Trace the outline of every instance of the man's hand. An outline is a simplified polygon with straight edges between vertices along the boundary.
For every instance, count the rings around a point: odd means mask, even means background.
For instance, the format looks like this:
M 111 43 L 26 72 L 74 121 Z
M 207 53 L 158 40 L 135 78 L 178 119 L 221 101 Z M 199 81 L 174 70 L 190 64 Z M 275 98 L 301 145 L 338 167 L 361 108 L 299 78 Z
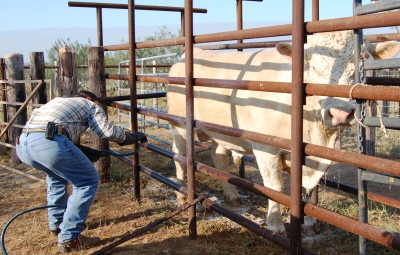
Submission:
M 147 138 L 145 134 L 141 132 L 132 132 L 134 133 L 125 132 L 126 138 L 124 142 L 123 143 L 119 143 L 117 144 L 121 146 L 134 144 L 134 143 L 139 141 L 140 143 L 144 143 L 148 142 Z
M 108 154 L 105 152 L 100 151 L 83 145 L 76 145 L 88 158 L 91 162 L 95 162 L 99 160 L 101 156 L 102 157 L 106 157 Z

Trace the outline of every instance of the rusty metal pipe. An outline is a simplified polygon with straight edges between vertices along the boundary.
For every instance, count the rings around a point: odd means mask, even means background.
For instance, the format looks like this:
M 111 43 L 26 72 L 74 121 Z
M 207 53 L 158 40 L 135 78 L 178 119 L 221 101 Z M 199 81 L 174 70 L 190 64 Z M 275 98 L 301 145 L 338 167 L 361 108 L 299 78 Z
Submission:
M 400 173 L 395 169 L 400 169 L 400 162 L 384 159 L 366 155 L 361 155 L 357 153 L 337 150 L 332 148 L 310 144 L 304 144 L 305 153 L 310 156 L 315 156 L 320 158 L 324 158 L 354 166 L 360 167 L 381 173 L 396 177 L 400 177 Z M 209 123 L 200 121 L 195 121 L 195 126 L 201 129 L 219 133 L 239 138 L 280 148 L 287 150 L 290 150 L 290 140 L 258 133 Z M 138 107 L 138 113 L 154 117 L 156 117 L 182 125 L 186 124 L 185 118 L 172 115 L 144 108 Z M 111 106 L 129 111 L 129 108 L 125 105 L 120 104 L 113 102 Z
M 291 235 L 290 240 L 290 254 L 299 254 L 302 246 L 301 241 L 301 227 L 304 215 L 302 209 L 302 167 L 305 163 L 305 156 L 303 144 L 303 106 L 305 105 L 304 76 L 304 48 L 306 33 L 305 35 L 304 19 L 305 5 L 304 0 L 293 0 L 293 40 L 292 47 L 293 51 L 292 64 L 292 91 L 291 96 L 292 100 L 291 115 L 291 164 L 290 187 L 290 231 Z
M 303 202 L 302 207 L 307 215 L 323 221 L 327 223 L 353 233 L 364 237 L 386 246 L 400 251 L 400 236 L 386 231 L 375 228 L 374 226 L 359 222 L 358 220 L 350 218 L 321 207 L 308 203 Z M 290 197 L 287 195 L 258 184 L 251 182 L 206 165 L 196 162 L 196 169 L 201 172 L 209 175 L 222 181 L 225 181 L 267 198 L 272 199 L 290 208 Z M 181 163 L 186 163 L 187 159 L 185 157 L 173 153 L 157 146 L 148 144 L 141 146 L 149 148 L 154 151 L 162 152 L 163 155 L 173 159 Z M 129 164 L 131 160 L 127 158 L 123 158 L 123 161 Z M 152 174 L 152 176 L 156 176 L 153 171 L 147 170 L 147 174 Z M 169 179 L 161 175 L 159 175 L 160 180 L 163 179 Z M 216 210 L 216 207 L 210 207 L 210 209 Z M 142 167 L 141 170 L 143 172 Z
M 202 46 L 196 46 L 200 48 L 212 50 L 219 49 L 235 49 L 258 48 L 264 48 L 275 47 L 279 43 L 290 43 L 292 40 L 284 40 L 282 41 L 255 42 L 244 43 L 240 44 L 221 44 Z M 138 42 L 137 45 L 138 48 L 145 48 L 167 46 L 180 45 L 184 45 L 184 37 L 180 37 L 182 38 L 177 38 L 161 40 L 157 41 L 145 42 Z M 366 35 L 365 37 L 372 42 L 382 42 L 392 40 L 400 40 L 400 34 L 378 34 L 374 35 Z M 127 44 L 122 44 L 120 45 L 113 45 L 105 46 L 105 51 L 122 50 L 127 50 Z M 196 35 L 195 38 L 196 41 Z
M 110 97 L 98 98 L 98 101 L 101 103 L 108 103 L 116 101 L 130 100 L 130 95 L 127 95 L 123 96 L 118 96 Z M 156 93 L 142 94 L 138 94 L 137 97 L 137 99 L 141 99 L 156 98 L 166 97 L 166 92 L 158 92 Z
M 129 27 L 128 25 L 129 33 L 129 60 L 130 66 L 135 66 L 136 62 L 136 58 L 135 35 L 135 0 L 128 0 L 128 17 Z M 132 131 L 138 131 L 137 115 L 137 111 L 136 107 L 137 103 L 137 95 L 136 72 L 136 68 L 131 68 L 129 73 L 130 91 L 130 108 L 131 116 L 130 114 L 131 127 Z M 133 162 L 132 166 L 133 170 L 134 190 L 134 195 L 136 200 L 140 202 L 140 190 L 139 161 L 139 157 L 137 153 L 132 156 Z M 135 150 L 138 145 L 134 144 L 132 149 Z
M 314 156 L 348 164 L 354 166 L 360 167 L 392 176 L 400 176 L 400 173 L 395 169 L 400 169 L 400 162 L 384 159 L 366 155 L 361 155 L 357 153 L 353 152 L 342 151 L 331 148 L 310 144 L 304 144 L 305 153 L 310 156 Z M 284 149 L 290 150 L 290 140 L 258 133 L 209 123 L 200 121 L 195 121 L 195 126 L 201 129 L 228 135 L 235 137 Z M 139 113 L 171 121 L 181 125 L 186 123 L 185 118 L 163 113 L 148 109 L 144 109 L 139 107 L 138 110 Z M 113 105 L 118 105 L 117 103 L 113 103 Z M 120 109 L 124 109 L 122 105 Z
M 120 4 L 106 3 L 84 2 L 75 2 L 71 1 L 67 3 L 69 7 L 79 7 L 96 8 L 100 8 L 119 9 L 128 9 L 128 4 Z M 160 6 L 142 5 L 135 5 L 135 10 L 143 10 L 158 11 L 179 12 L 183 12 L 185 8 L 181 7 Z M 193 8 L 193 12 L 196 13 L 207 13 L 207 9 L 199 8 Z
M 400 15 L 394 12 L 360 16 L 325 20 L 313 21 L 304 23 L 307 34 L 310 34 L 320 32 L 330 32 L 344 30 L 351 30 L 365 28 L 372 28 L 392 26 L 398 26 L 400 23 Z M 285 24 L 287 25 L 282 25 L 247 29 L 207 34 L 193 36 L 194 43 L 204 43 L 224 41 L 270 37 L 292 35 L 292 24 Z M 184 45 L 185 41 L 185 37 L 178 37 L 170 39 L 150 41 L 146 42 L 138 42 L 136 46 L 138 48 L 145 48 L 180 45 Z M 105 46 L 105 50 L 126 50 L 129 48 L 125 43 L 120 45 Z
M 177 209 L 147 225 L 146 226 L 136 230 L 133 232 L 108 245 L 93 253 L 92 254 L 92 255 L 96 255 L 103 254 L 107 251 L 108 251 L 117 246 L 131 239 L 149 231 L 151 229 L 159 225 L 165 221 L 172 218 L 182 212 L 193 206 L 197 203 L 201 202 L 205 198 L 203 197 L 199 198 L 197 198 L 190 202 L 178 207 Z
M 307 95 L 315 95 L 350 98 L 350 92 L 352 89 L 352 99 L 380 100 L 400 102 L 400 87 L 364 86 L 358 86 L 353 89 L 353 85 L 345 85 L 323 84 L 307 83 L 304 88 Z M 291 83 L 287 82 L 254 81 L 246 80 L 227 80 L 217 79 L 195 78 L 194 81 L 195 86 L 202 86 L 223 88 L 240 89 L 271 92 L 291 93 Z M 184 83 L 184 78 L 180 77 L 158 77 L 142 75 L 137 75 L 138 81 L 147 82 L 153 82 L 183 85 Z M 107 76 L 111 79 L 127 80 L 127 75 L 110 74 Z
M 372 28 L 383 27 L 398 26 L 400 23 L 400 15 L 395 12 L 387 12 L 383 13 L 380 13 L 368 15 L 349 17 L 345 18 L 322 20 L 318 21 L 314 21 L 306 23 L 306 29 L 307 33 L 330 32 L 344 30 L 350 30 Z
M 185 40 L 184 44 L 186 49 L 185 52 L 186 57 L 185 60 L 185 67 L 186 109 L 186 145 L 187 167 L 187 179 L 188 197 L 189 201 L 194 199 L 195 193 L 195 178 L 194 159 L 195 155 L 194 150 L 195 150 L 194 141 L 194 128 L 192 124 L 194 119 L 194 85 L 193 81 L 194 71 L 194 62 L 193 57 L 194 53 L 193 46 L 193 0 L 185 0 L 184 3 L 185 36 Z M 195 208 L 191 207 L 188 211 L 189 229 L 189 238 L 193 240 L 197 238 L 196 215 Z
M 322 184 L 332 188 L 346 192 L 350 194 L 357 195 L 358 193 L 358 188 L 345 184 L 324 178 L 320 180 L 320 184 Z M 400 200 L 390 198 L 386 196 L 383 196 L 379 194 L 372 192 L 367 192 L 368 201 L 369 200 L 377 202 L 396 208 L 400 209 Z
M 377 229 L 373 226 L 359 222 L 359 221 L 312 204 L 313 203 L 302 203 L 305 214 L 328 223 L 335 226 L 364 237 L 389 247 L 400 250 L 400 237 L 393 233 L 390 233 L 384 230 Z M 224 172 L 203 164 L 197 162 L 196 169 L 201 172 L 223 181 L 227 182 L 250 191 L 254 193 L 276 201 L 290 208 L 290 197 L 287 195 L 258 184 L 245 180 L 241 178 Z M 177 160 L 180 162 L 184 162 L 185 158 L 179 155 L 175 155 L 173 160 Z
M 253 232 L 278 245 L 288 250 L 289 248 L 289 240 L 263 227 L 261 227 L 256 223 L 236 213 L 232 212 L 220 205 L 209 199 L 205 199 L 200 195 L 196 194 L 196 197 L 201 197 L 202 204 L 206 207 L 228 218 Z M 172 181 L 168 178 L 144 166 L 140 165 L 140 170 L 145 174 L 149 176 L 186 195 L 187 195 L 187 189 L 176 183 Z M 181 163 L 186 163 L 187 159 L 184 157 L 175 154 L 160 147 L 149 144 L 142 146 L 152 151 L 159 153 L 164 156 L 177 160 Z M 116 157 L 120 160 L 130 165 L 132 162 L 131 160 L 125 157 Z M 302 248 L 303 254 L 308 254 L 313 255 L 317 253 L 315 253 L 307 249 Z M 196 167 L 203 170 L 202 164 L 197 164 Z M 249 187 L 253 186 L 251 182 L 246 181 Z M 285 197 L 286 195 L 287 204 L 289 204 L 289 199 L 287 195 L 283 194 Z M 279 192 L 271 190 L 274 194 Z M 261 187 L 265 188 L 264 186 L 258 185 Z M 101 253 L 95 253 L 98 254 L 103 254 Z

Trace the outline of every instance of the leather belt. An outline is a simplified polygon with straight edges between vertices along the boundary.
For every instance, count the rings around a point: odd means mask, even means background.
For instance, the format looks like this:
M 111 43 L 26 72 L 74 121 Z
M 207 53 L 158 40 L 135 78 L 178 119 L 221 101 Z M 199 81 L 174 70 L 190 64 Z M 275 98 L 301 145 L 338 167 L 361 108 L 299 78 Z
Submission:
M 31 133 L 46 132 L 46 129 L 44 128 L 28 128 L 30 129 L 23 128 L 22 133 Z M 68 137 L 69 139 L 69 135 L 67 131 L 63 129 L 62 128 L 61 134 L 62 134 Z M 56 127 L 56 131 L 57 129 L 59 127 Z M 56 133 L 58 133 L 57 131 Z
M 35 133 L 40 132 L 44 132 L 47 130 L 44 128 L 35 128 L 25 129 L 25 127 L 22 131 L 22 133 Z

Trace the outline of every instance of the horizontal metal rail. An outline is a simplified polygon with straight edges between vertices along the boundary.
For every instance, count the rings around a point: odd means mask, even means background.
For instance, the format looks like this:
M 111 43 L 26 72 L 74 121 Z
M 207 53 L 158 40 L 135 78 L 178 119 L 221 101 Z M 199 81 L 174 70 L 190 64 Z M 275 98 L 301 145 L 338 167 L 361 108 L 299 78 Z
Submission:
M 204 197 L 200 197 L 179 207 L 173 211 L 162 217 L 154 221 L 143 227 L 136 230 L 129 234 L 110 244 L 93 253 L 91 253 L 91 255 L 95 255 L 104 254 L 104 252 L 108 251 L 117 246 L 131 239 L 147 232 L 151 229 L 159 225 L 165 221 L 174 217 L 180 213 L 184 211 L 205 199 Z
M 381 1 L 369 4 L 361 5 L 357 7 L 355 16 L 356 15 L 363 15 L 368 14 L 385 11 L 392 10 L 400 8 L 400 1 L 398 0 L 390 0 L 392 1 L 384 0 L 386 1 Z
M 395 118 L 383 117 L 384 118 L 376 117 L 366 117 L 363 122 L 363 124 L 369 127 L 381 127 L 381 118 L 383 122 L 386 129 L 387 128 L 395 130 L 400 130 L 400 120 L 399 118 Z
M 361 155 L 357 153 L 353 152 L 342 151 L 317 145 L 304 143 L 305 151 L 306 155 L 310 156 L 314 156 L 331 160 L 366 169 L 395 177 L 400 177 L 400 172 L 396 169 L 400 169 L 400 162 L 375 157 L 366 155 Z M 195 120 L 194 126 L 203 130 L 207 130 L 250 141 L 273 146 L 290 151 L 290 140 L 282 138 L 245 130 L 228 127 Z M 157 117 L 178 124 L 183 125 L 187 124 L 185 118 L 138 107 L 137 109 L 138 113 L 153 117 Z M 129 110 L 129 108 L 114 101 L 110 106 L 122 109 Z
M 120 4 L 106 3 L 84 2 L 75 2 L 71 1 L 67 3 L 69 7 L 79 7 L 96 8 L 100 8 L 119 9 L 128 9 L 128 4 Z M 184 8 L 182 7 L 159 6 L 143 5 L 135 5 L 135 10 L 143 10 L 158 11 L 179 12 L 184 12 Z M 196 13 L 207 13 L 207 9 L 197 8 L 193 8 L 193 12 Z
M 400 86 L 400 78 L 382 77 L 365 77 L 365 83 L 369 85 L 378 85 L 395 86 Z
M 374 226 L 363 223 L 351 218 L 310 203 L 302 202 L 305 214 L 317 219 L 321 220 L 327 223 L 366 238 L 381 244 L 395 249 L 400 251 L 400 236 L 385 230 L 378 229 Z M 290 196 L 261 185 L 224 172 L 201 163 L 195 162 L 195 169 L 212 177 L 234 185 L 275 201 L 290 208 Z M 166 150 L 157 146 L 149 144 L 142 144 L 142 146 L 170 158 L 183 164 L 187 163 L 187 159 L 182 156 Z M 276 244 L 276 237 L 280 241 L 287 240 L 275 234 L 270 237 L 266 237 L 262 234 L 262 236 Z M 230 215 L 235 215 L 235 217 L 241 216 L 228 211 L 227 212 Z M 278 244 L 286 249 L 285 242 Z M 210 209 L 216 211 L 217 208 L 211 206 Z M 254 231 L 252 226 L 247 226 L 250 230 Z M 223 215 L 226 216 L 223 212 L 217 211 Z M 253 223 L 254 227 L 259 226 L 253 222 Z M 263 233 L 268 230 L 264 228 Z M 214 201 L 212 205 L 217 205 Z M 244 226 L 237 221 L 236 222 Z M 248 220 L 244 218 L 247 222 Z
M 275 46 L 280 43 L 291 43 L 291 40 L 281 40 L 279 41 L 272 41 L 258 42 L 236 43 L 215 44 L 209 45 L 203 45 L 199 44 L 195 47 L 205 50 L 213 50 L 236 49 L 240 49 L 263 48 L 270 48 Z M 364 35 L 370 42 L 382 42 L 392 40 L 400 40 L 400 34 L 394 33 L 388 34 L 382 34 Z M 153 66 L 162 67 L 171 67 L 171 65 L 155 65 Z M 110 65 L 105 67 L 108 68 L 117 67 L 119 66 L 114 66 Z M 148 67 L 152 67 L 153 65 L 145 65 Z M 105 46 L 108 47 L 113 47 L 111 46 Z
M 331 180 L 329 179 L 323 178 L 320 180 L 320 184 L 326 185 L 326 186 L 349 193 L 349 194 L 358 195 L 358 188 L 350 185 Z M 383 204 L 396 208 L 400 209 L 400 201 L 397 199 L 390 198 L 373 192 L 367 192 L 368 201 L 369 200 L 374 201 Z
M 393 12 L 387 13 L 374 14 L 336 19 L 331 19 L 316 21 L 305 22 L 306 32 L 309 34 L 321 32 L 330 32 L 344 30 L 350 30 L 394 26 L 398 26 L 400 23 L 400 14 Z M 281 25 L 248 29 L 238 30 L 216 33 L 197 35 L 193 36 L 194 43 L 205 43 L 246 39 L 252 39 L 269 37 L 284 36 L 292 35 L 292 24 L 287 24 L 285 25 Z M 185 37 L 176 37 L 178 38 L 140 42 L 136 42 L 136 48 L 149 48 L 167 46 L 184 45 L 185 41 Z M 114 45 L 104 46 L 105 51 L 129 50 L 128 44 L 121 44 L 119 45 Z
M 107 103 L 111 102 L 118 101 L 130 100 L 130 95 L 125 95 L 123 96 L 118 96 L 102 98 L 99 98 L 99 102 L 102 103 Z M 158 93 L 140 94 L 137 95 L 137 99 L 143 99 L 166 97 L 166 92 L 158 92 Z
M 400 87 L 385 87 L 363 86 L 346 85 L 322 84 L 309 83 L 305 85 L 305 90 L 307 95 L 314 95 L 350 98 L 350 91 L 352 91 L 351 95 L 353 99 L 380 100 L 400 102 Z M 291 93 L 291 83 L 289 82 L 252 81 L 248 80 L 227 80 L 217 79 L 195 78 L 194 81 L 194 86 L 204 86 L 222 88 L 238 89 L 271 92 Z M 184 85 L 185 79 L 181 77 L 154 77 L 143 75 L 137 75 L 137 80 L 145 82 L 156 82 L 168 84 L 173 84 Z M 127 79 L 126 75 L 109 74 L 109 79 Z
M 394 59 L 387 59 L 369 60 L 365 60 L 364 63 L 364 70 L 368 70 L 385 69 L 389 69 L 400 68 L 400 59 L 396 58 Z
M 235 49 L 240 49 L 263 48 L 271 48 L 276 46 L 277 44 L 282 43 L 290 43 L 293 41 L 289 40 L 282 40 L 280 41 L 271 41 L 259 42 L 237 43 L 215 44 L 201 46 L 203 45 L 196 45 L 196 47 L 205 50 L 214 50 Z M 396 33 L 391 33 L 389 34 L 379 34 L 365 35 L 364 37 L 368 39 L 371 42 L 381 42 L 393 40 L 400 40 L 400 34 Z
M 368 181 L 385 184 L 390 185 L 400 186 L 400 179 L 396 178 L 394 178 L 391 176 L 387 176 L 366 171 L 363 171 L 362 175 L 362 179 L 366 181 Z
M 289 240 L 265 228 L 260 226 L 256 223 L 238 214 L 234 213 L 230 211 L 224 207 L 214 202 L 209 199 L 204 199 L 202 202 L 203 205 L 212 210 L 217 212 L 244 227 L 249 229 L 255 233 L 280 246 L 287 250 L 290 248 Z M 149 176 L 183 194 L 188 195 L 187 189 L 175 182 L 159 173 L 152 170 L 140 164 L 140 171 L 148 176 Z M 182 161 L 186 162 L 186 158 L 182 157 L 160 147 L 148 143 L 146 144 L 141 144 L 141 146 L 145 147 L 151 151 L 155 152 L 166 157 L 173 159 L 177 156 L 182 163 Z M 115 157 L 131 166 L 132 160 L 125 157 Z M 315 254 L 314 252 L 307 250 L 309 249 L 302 248 L 303 254 Z M 197 198 L 200 195 L 196 194 Z

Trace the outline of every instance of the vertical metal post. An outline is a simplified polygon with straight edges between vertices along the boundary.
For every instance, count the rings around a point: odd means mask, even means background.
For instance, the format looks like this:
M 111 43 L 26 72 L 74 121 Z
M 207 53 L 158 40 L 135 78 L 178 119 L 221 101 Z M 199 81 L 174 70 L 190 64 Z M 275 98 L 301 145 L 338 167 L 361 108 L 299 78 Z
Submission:
M 312 0 L 312 20 L 314 21 L 318 21 L 319 19 L 319 0 Z M 316 204 L 318 204 L 318 189 L 319 185 L 317 185 L 313 191 L 311 195 L 311 203 Z
M 186 127 L 187 137 L 186 141 L 187 163 L 187 178 L 188 200 L 192 202 L 195 198 L 195 189 L 194 156 L 194 131 L 193 127 L 194 117 L 194 99 L 193 84 L 194 86 L 193 77 L 194 73 L 193 58 L 193 0 L 185 0 L 184 14 L 185 20 L 185 67 L 186 73 L 185 77 L 186 91 Z M 194 205 L 188 209 L 189 217 L 189 239 L 197 239 L 196 218 L 196 209 Z
M 312 0 L 312 20 L 314 21 L 318 21 L 319 19 L 319 0 Z
M 135 0 L 129 0 L 128 7 L 129 36 L 129 70 L 130 92 L 130 99 L 131 125 L 132 131 L 138 131 L 137 116 L 137 106 L 136 73 L 135 36 L 135 14 L 134 16 L 135 8 Z M 134 153 L 132 163 L 134 175 L 134 195 L 136 200 L 140 201 L 140 190 L 139 167 L 139 155 Z M 137 144 L 133 144 L 134 149 L 136 149 Z
M 184 12 L 185 14 L 184 10 L 182 13 L 181 11 L 181 36 L 184 37 L 185 35 L 185 17 Z M 181 46 L 181 54 L 183 54 L 185 50 L 184 51 L 184 46 Z
M 358 193 L 359 215 L 359 221 L 364 223 L 368 223 L 368 215 L 367 182 L 363 180 L 362 176 L 365 169 L 359 168 L 357 169 L 358 183 Z M 359 29 L 354 31 L 354 47 L 355 57 L 354 61 L 355 65 L 355 83 L 363 82 L 360 78 L 362 74 L 359 69 L 360 63 L 360 58 L 361 46 L 363 43 L 363 31 Z M 358 125 L 358 152 L 361 154 L 365 154 L 366 142 L 366 133 L 364 128 Z M 363 255 L 368 253 L 368 242 L 366 238 L 359 236 L 359 254 Z M 361 119 L 363 114 L 365 114 L 365 100 L 356 100 L 356 113 L 358 118 Z M 357 7 L 362 5 L 362 0 L 354 0 L 353 5 L 353 15 L 356 15 L 356 11 Z
M 290 254 L 301 254 L 301 228 L 303 213 L 301 208 L 302 202 L 302 166 L 305 160 L 305 156 L 303 144 L 303 106 L 305 102 L 304 97 L 305 94 L 304 89 L 304 44 L 305 38 L 304 11 L 304 0 L 293 0 L 292 9 L 293 7 L 292 43 L 293 47 L 292 66 L 292 98 L 291 121 L 291 162 L 292 160 L 290 195 L 291 195 L 290 206 L 291 211 L 290 224 Z
M 237 2 L 237 30 L 243 30 L 243 5 L 242 0 L 236 0 Z M 238 39 L 237 42 L 238 44 L 243 43 L 243 39 Z M 243 51 L 243 49 L 237 49 L 237 51 Z
M 102 17 L 102 9 L 101 7 L 97 7 L 97 33 L 98 47 L 103 46 L 103 34 Z

